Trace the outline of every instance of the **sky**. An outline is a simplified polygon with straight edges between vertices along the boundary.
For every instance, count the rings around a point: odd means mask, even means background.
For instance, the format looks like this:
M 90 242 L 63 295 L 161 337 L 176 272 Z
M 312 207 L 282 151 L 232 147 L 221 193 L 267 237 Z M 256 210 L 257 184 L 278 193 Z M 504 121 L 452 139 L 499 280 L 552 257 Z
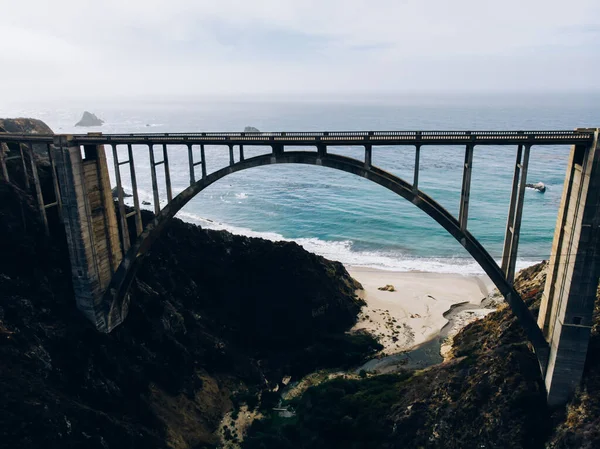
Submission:
M 0 101 L 93 97 L 117 98 L 125 96 L 252 95 L 286 96 L 363 94 L 380 95 L 390 92 L 488 91 L 493 92 L 531 90 L 541 91 L 600 90 L 600 0 L 298 0 L 166 0 L 0 0 Z

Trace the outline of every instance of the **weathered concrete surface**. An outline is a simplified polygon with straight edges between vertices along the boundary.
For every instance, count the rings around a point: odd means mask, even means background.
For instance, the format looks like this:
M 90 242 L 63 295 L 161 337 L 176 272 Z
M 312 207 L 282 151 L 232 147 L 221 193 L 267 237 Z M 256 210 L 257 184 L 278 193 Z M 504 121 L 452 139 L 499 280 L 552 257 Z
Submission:
M 55 140 L 58 173 L 63 199 L 62 205 L 65 227 L 69 248 L 77 307 L 95 324 L 98 330 L 108 332 L 122 321 L 121 314 L 111 314 L 102 299 L 104 293 L 122 258 L 116 219 L 104 149 L 103 145 L 85 146 L 85 159 L 78 145 L 70 146 L 68 138 L 61 136 Z
M 581 380 L 587 352 L 592 323 L 592 317 L 600 273 L 600 145 L 597 129 L 592 146 L 573 145 L 567 171 L 552 249 L 549 270 L 539 315 L 538 323 L 550 345 L 550 354 L 545 382 L 550 405 L 564 403 L 575 391 Z

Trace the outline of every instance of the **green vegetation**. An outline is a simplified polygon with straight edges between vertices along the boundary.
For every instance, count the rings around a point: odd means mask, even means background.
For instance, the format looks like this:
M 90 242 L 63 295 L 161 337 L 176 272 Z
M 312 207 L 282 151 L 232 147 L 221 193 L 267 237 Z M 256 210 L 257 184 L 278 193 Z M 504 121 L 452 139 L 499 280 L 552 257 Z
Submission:
M 301 398 L 293 400 L 290 404 L 296 411 L 297 419 L 283 419 L 277 416 L 273 416 L 253 424 L 243 445 L 243 449 L 280 449 L 289 448 L 299 449 L 304 448 L 319 449 L 376 448 L 381 447 L 386 438 L 392 431 L 393 422 L 381 419 L 399 399 L 401 392 L 400 386 L 411 376 L 407 373 L 378 376 L 360 381 L 339 378 L 317 386 L 309 388 Z
M 304 394 L 288 403 L 297 414 L 288 419 L 272 414 L 263 420 L 252 425 L 242 445 L 243 449 L 377 449 L 431 448 L 448 449 L 484 448 L 489 449 L 542 449 L 551 439 L 552 426 L 551 413 L 546 404 L 545 392 L 536 357 L 528 347 L 522 330 L 509 308 L 503 308 L 467 326 L 454 339 L 454 360 L 422 371 L 392 375 L 370 375 L 366 372 L 359 372 L 359 378 L 352 380 L 338 378 L 308 389 Z M 515 284 L 535 314 L 544 282 L 543 265 L 529 268 L 525 277 Z M 589 428 L 594 421 L 585 416 L 597 404 L 586 397 L 581 402 L 582 406 L 570 412 L 570 428 Z M 553 447 L 585 447 L 582 445 L 568 446 L 563 442 L 593 440 L 590 431 L 577 438 L 561 436 L 562 442 Z M 318 356 L 335 358 L 336 354 L 314 351 Z M 565 426 L 563 435 L 569 435 L 569 429 Z
M 350 334 L 336 334 L 325 337 L 317 343 L 310 346 L 297 354 L 291 367 L 291 374 L 296 378 L 301 377 L 313 371 L 313 367 L 330 368 L 349 369 L 359 365 L 369 357 L 380 351 L 384 347 L 372 335 L 365 333 L 354 333 Z
M 234 410 L 237 410 L 242 404 L 246 404 L 249 410 L 254 410 L 257 406 L 259 402 L 259 389 L 254 387 L 247 390 L 240 391 L 236 393 L 231 395 L 231 399 L 233 406 Z

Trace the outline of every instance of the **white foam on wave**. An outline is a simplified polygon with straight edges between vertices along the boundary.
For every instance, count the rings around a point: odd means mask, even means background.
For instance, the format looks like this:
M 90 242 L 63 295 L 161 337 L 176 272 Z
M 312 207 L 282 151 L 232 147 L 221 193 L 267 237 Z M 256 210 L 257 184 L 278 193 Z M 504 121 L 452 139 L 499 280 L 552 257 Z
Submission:
M 367 267 L 391 271 L 408 272 L 412 271 L 467 275 L 481 275 L 485 274 L 482 268 L 469 256 L 445 258 L 439 257 L 413 257 L 389 252 L 369 251 L 353 251 L 353 242 L 348 240 L 342 241 L 326 241 L 316 238 L 310 238 L 288 239 L 275 232 L 259 232 L 249 229 L 217 222 L 204 218 L 192 213 L 182 211 L 176 215 L 183 220 L 200 225 L 205 229 L 225 230 L 234 234 L 266 239 L 272 241 L 294 241 L 308 251 L 322 256 L 331 260 L 335 260 L 347 265 Z M 537 261 L 518 260 L 517 265 L 517 270 L 533 265 Z
M 189 212 L 181 211 L 176 216 L 184 221 L 200 225 L 205 229 L 225 230 L 234 234 L 250 237 L 261 238 L 272 241 L 294 241 L 308 251 L 339 262 L 348 265 L 373 268 L 391 271 L 407 272 L 411 271 L 469 275 L 481 275 L 485 274 L 482 268 L 467 254 L 463 257 L 416 257 L 389 251 L 357 251 L 353 249 L 353 242 L 349 240 L 339 241 L 326 241 L 316 238 L 309 238 L 289 239 L 278 233 L 272 232 L 261 232 L 246 228 L 214 221 Z M 153 196 L 151 192 L 138 188 L 140 202 L 145 201 L 151 204 L 141 205 L 142 209 L 153 210 Z M 539 260 L 517 260 L 517 271 L 539 262 Z M 247 198 L 247 194 L 243 192 L 235 194 L 236 198 Z M 125 199 L 126 204 L 133 206 L 133 199 L 129 197 Z M 125 191 L 130 191 L 129 186 L 123 185 Z M 166 205 L 166 200 L 161 200 L 161 206 Z M 228 201 L 222 197 L 221 201 Z M 495 261 L 500 264 L 500 260 Z

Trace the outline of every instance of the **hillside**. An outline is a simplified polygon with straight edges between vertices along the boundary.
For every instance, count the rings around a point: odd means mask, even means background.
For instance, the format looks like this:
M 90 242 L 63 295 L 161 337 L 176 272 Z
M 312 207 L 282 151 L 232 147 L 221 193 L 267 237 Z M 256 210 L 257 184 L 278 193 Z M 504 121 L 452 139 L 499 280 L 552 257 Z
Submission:
M 337 379 L 311 388 L 300 398 L 293 400 L 288 404 L 297 414 L 289 420 L 273 415 L 253 425 L 242 448 L 248 449 L 351 448 L 355 449 L 382 448 L 388 449 L 413 448 L 591 448 L 600 447 L 600 356 L 600 343 L 598 310 L 582 389 L 565 409 L 549 410 L 545 401 L 545 392 L 535 356 L 530 349 L 516 320 L 505 305 L 497 311 L 465 327 L 454 339 L 452 360 L 422 371 L 380 376 L 370 376 L 365 379 Z M 516 283 L 517 288 L 532 310 L 537 313 L 544 285 L 546 262 L 521 271 Z
M 213 447 L 219 441 L 215 433 L 224 412 L 230 409 L 233 394 L 250 390 L 255 393 L 276 386 L 285 375 L 300 375 L 321 367 L 347 366 L 358 362 L 378 347 L 372 338 L 346 336 L 344 332 L 354 323 L 362 302 L 354 297 L 356 285 L 341 265 L 311 254 L 292 243 L 276 243 L 207 230 L 175 220 L 146 259 L 133 288 L 130 314 L 123 325 L 108 335 L 97 332 L 75 308 L 66 242 L 55 222 L 52 240 L 45 237 L 32 198 L 14 186 L 0 181 L 0 235 L 11 237 L 0 239 L 0 448 L 64 448 L 71 447 L 108 448 L 133 447 L 156 448 L 190 448 Z

